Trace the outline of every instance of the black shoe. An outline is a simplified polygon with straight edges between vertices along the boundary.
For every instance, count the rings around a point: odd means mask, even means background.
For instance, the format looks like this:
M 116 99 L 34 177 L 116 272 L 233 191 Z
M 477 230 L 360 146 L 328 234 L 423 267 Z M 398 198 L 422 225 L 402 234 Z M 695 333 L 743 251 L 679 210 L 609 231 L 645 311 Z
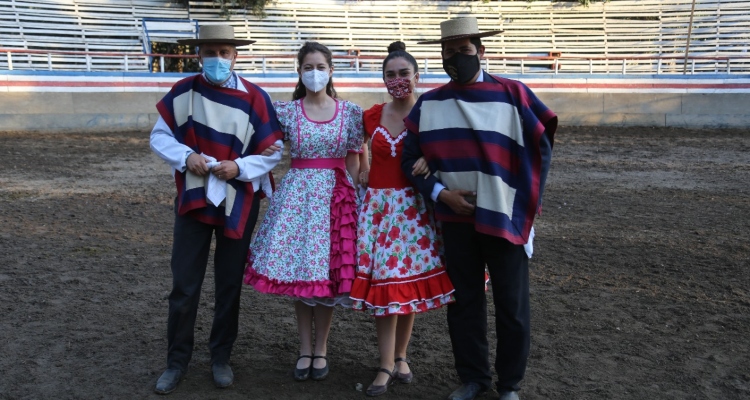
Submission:
M 411 371 L 405 374 L 398 372 L 397 371 L 396 379 L 399 383 L 408 384 L 412 382 L 413 378 L 413 372 Z M 407 364 L 407 366 L 410 361 L 407 359 L 399 357 L 398 357 L 393 360 L 397 363 L 399 362 L 403 362 Z
M 457 389 L 448 396 L 448 400 L 472 400 L 481 395 L 485 393 L 487 390 L 478 384 L 473 382 L 469 382 L 464 384 Z
M 294 379 L 298 381 L 304 381 L 308 379 L 309 378 L 312 367 L 312 360 L 311 363 L 309 367 L 303 369 L 299 369 L 295 367 L 294 374 Z M 314 358 L 310 355 L 302 355 L 298 357 L 297 361 L 298 361 L 303 358 Z
M 329 372 L 329 368 L 328 361 L 326 356 L 313 356 L 313 362 L 315 358 L 316 359 L 321 358 L 326 360 L 326 366 L 320 369 L 312 367 L 312 362 L 311 365 L 311 379 L 318 381 L 323 380 L 326 378 Z
M 499 400 L 519 400 L 518 392 L 514 391 L 508 391 L 504 392 L 500 392 Z
M 379 371 L 387 374 L 388 376 L 387 382 L 383 385 L 376 385 L 372 384 L 367 388 L 366 393 L 367 396 L 373 397 L 381 395 L 387 392 L 388 387 L 393 384 L 397 373 L 397 369 L 394 365 L 394 370 L 390 371 L 384 368 L 380 368 Z
M 212 373 L 215 385 L 218 388 L 224 388 L 228 387 L 232 385 L 234 376 L 231 367 L 226 363 L 216 363 L 212 365 Z
M 165 395 L 170 393 L 174 391 L 184 375 L 183 371 L 178 369 L 166 369 L 158 379 L 154 389 L 155 393 Z

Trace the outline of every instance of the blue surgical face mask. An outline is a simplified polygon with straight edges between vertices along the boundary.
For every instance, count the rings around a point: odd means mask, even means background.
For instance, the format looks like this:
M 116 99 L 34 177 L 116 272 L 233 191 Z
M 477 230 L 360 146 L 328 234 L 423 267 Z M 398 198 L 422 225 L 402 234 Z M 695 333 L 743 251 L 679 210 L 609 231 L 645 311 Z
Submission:
M 223 83 L 230 77 L 232 60 L 225 59 L 220 57 L 208 57 L 202 59 L 203 70 L 208 80 L 217 85 Z

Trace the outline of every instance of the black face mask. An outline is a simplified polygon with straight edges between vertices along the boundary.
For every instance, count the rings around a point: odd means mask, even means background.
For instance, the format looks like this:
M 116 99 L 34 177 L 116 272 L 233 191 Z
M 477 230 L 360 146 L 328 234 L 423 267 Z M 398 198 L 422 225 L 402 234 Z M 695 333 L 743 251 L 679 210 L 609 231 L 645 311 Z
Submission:
M 451 79 L 460 84 L 465 84 L 472 80 L 476 74 L 480 69 L 480 62 L 478 54 L 474 55 L 468 55 L 461 53 L 456 53 L 448 59 L 443 59 L 443 67 L 446 72 L 451 78 Z

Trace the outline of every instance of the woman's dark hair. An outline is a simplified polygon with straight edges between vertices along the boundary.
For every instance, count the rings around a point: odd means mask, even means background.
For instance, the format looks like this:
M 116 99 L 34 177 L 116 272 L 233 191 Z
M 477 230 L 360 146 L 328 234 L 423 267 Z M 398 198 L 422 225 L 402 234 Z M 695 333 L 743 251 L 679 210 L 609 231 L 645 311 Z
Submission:
M 385 67 L 388 62 L 393 59 L 398 58 L 403 58 L 414 66 L 414 73 L 418 72 L 418 66 L 417 62 L 414 57 L 405 50 L 406 48 L 404 43 L 400 41 L 392 42 L 388 47 L 389 54 L 383 61 L 382 69 L 383 77 L 385 77 Z
M 332 67 L 332 53 L 327 47 L 317 42 L 307 41 L 300 49 L 297 56 L 298 65 L 301 68 L 305 58 L 309 54 L 316 52 L 323 54 L 329 67 Z M 292 96 L 293 100 L 297 100 L 306 96 L 306 89 L 302 81 L 300 72 L 300 78 L 299 78 Z M 326 94 L 333 98 L 337 98 L 337 94 L 333 86 L 333 81 L 331 76 L 326 86 Z

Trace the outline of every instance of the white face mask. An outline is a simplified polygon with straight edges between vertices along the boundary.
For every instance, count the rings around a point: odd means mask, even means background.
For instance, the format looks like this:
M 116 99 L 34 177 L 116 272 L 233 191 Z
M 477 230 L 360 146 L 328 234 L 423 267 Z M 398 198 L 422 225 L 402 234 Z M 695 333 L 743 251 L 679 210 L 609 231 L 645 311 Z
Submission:
M 307 89 L 316 93 L 325 88 L 329 80 L 328 71 L 314 70 L 303 72 L 301 78 L 304 85 Z

